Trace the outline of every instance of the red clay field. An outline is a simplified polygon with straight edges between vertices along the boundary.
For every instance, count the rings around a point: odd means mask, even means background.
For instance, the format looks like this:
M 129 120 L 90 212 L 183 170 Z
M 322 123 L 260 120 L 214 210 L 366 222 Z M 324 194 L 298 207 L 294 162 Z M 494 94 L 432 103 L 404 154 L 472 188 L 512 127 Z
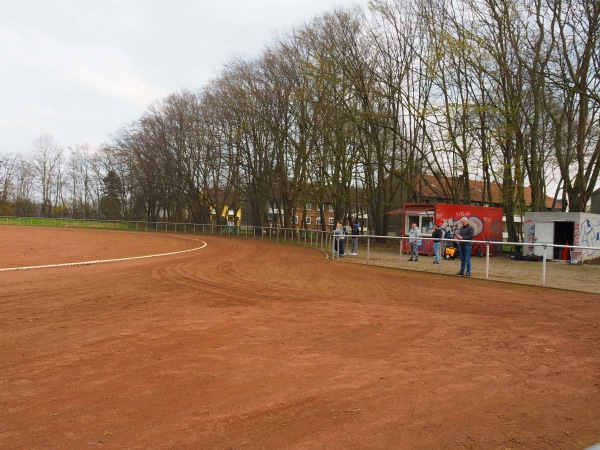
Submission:
M 257 240 L 153 233 L 0 226 L 0 269 L 116 259 L 102 263 L 0 271 L 0 449 L 128 448 L 132 449 L 583 449 L 600 441 L 600 295 L 589 294 L 330 261 L 318 250 Z M 123 258 L 162 255 L 149 258 Z

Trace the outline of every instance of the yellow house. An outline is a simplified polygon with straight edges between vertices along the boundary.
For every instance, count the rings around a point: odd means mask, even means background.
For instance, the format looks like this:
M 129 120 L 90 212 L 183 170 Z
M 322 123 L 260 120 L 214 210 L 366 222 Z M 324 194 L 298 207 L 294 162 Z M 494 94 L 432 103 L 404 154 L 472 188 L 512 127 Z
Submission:
M 220 215 L 221 218 L 226 220 L 228 226 L 241 225 L 242 212 L 240 207 L 235 211 L 228 206 L 230 205 L 224 205 L 222 211 Z M 210 223 L 217 223 L 217 217 L 215 208 L 212 208 L 210 215 Z

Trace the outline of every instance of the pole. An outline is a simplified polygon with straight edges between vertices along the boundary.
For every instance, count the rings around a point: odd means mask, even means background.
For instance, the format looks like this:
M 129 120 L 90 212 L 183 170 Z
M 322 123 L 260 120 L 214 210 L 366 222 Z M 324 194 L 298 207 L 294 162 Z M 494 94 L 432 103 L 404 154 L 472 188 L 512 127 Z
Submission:
M 546 269 L 546 246 L 544 243 L 543 248 L 544 252 L 543 253 L 543 259 L 542 278 L 542 287 L 545 287 Z
M 486 242 L 486 279 L 489 279 L 489 258 L 490 254 L 489 249 L 489 242 Z
M 442 236 L 441 240 L 437 241 L 439 242 L 439 251 L 438 270 L 438 274 L 441 274 L 441 271 L 442 261 L 445 259 L 443 253 L 442 255 L 442 250 L 445 249 L 444 239 Z

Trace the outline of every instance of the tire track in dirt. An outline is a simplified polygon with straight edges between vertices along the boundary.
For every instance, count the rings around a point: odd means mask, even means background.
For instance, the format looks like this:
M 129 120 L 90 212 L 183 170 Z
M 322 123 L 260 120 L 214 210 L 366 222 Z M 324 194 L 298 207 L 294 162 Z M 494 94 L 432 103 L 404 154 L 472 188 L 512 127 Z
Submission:
M 231 241 L 217 240 L 212 239 L 209 243 L 207 250 L 201 254 L 188 257 L 179 262 L 157 266 L 152 269 L 151 277 L 154 282 L 178 288 L 187 288 L 200 293 L 205 297 L 213 297 L 222 296 L 229 290 L 227 286 L 231 283 L 231 279 L 225 275 L 230 271 L 222 267 L 232 264 L 229 252 L 237 249 L 236 258 L 243 257 L 240 253 L 241 246 L 234 245 Z
M 257 240 L 202 236 L 210 245 L 198 252 L 111 264 L 0 274 L 0 439 L 7 448 L 82 448 L 101 445 L 114 448 L 392 448 L 515 447 L 583 448 L 597 440 L 598 407 L 599 316 L 598 297 L 469 280 L 472 291 L 464 291 L 465 279 L 442 285 L 438 276 L 324 260 L 315 250 Z M 149 249 L 155 240 L 168 247 L 163 235 L 147 235 L 135 250 Z M 111 237 L 101 242 L 96 236 L 87 242 L 104 248 L 115 244 Z
M 258 300 L 276 300 L 289 295 L 305 296 L 305 292 L 298 289 L 291 290 L 269 269 L 261 270 L 258 275 L 254 270 L 248 271 L 248 268 L 263 266 L 265 258 L 277 264 L 282 263 L 278 260 L 284 252 L 275 244 L 267 243 L 257 246 L 255 241 L 248 242 L 229 238 L 206 239 L 209 243 L 207 250 L 198 255 L 191 256 L 180 262 L 155 267 L 152 272 L 152 279 L 158 283 L 165 283 L 175 287 L 187 287 L 214 299 L 213 306 L 237 304 L 256 304 Z M 257 299 L 252 301 L 248 298 Z

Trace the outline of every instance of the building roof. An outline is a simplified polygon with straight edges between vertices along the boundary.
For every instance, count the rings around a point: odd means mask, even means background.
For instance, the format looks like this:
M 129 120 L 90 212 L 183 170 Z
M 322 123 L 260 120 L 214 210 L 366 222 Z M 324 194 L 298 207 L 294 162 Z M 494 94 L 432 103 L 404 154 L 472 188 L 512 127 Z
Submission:
M 385 213 L 391 215 L 406 214 L 417 214 L 429 211 L 433 211 L 435 207 L 435 203 L 413 203 L 411 204 L 406 204 L 405 207 L 396 209 Z
M 449 189 L 443 189 L 441 184 L 434 176 L 428 175 L 423 177 L 422 181 L 418 184 L 418 189 L 423 199 L 435 199 L 439 201 L 443 201 L 448 200 L 443 193 Z M 471 202 L 478 202 L 487 203 L 487 194 L 484 199 L 484 185 L 483 181 L 475 180 L 469 180 Z M 490 183 L 492 205 L 502 205 L 502 185 L 495 182 Z M 524 196 L 527 207 L 532 204 L 532 189 L 528 186 L 524 186 Z M 545 205 L 547 209 L 552 209 L 553 198 L 546 196 L 546 200 Z M 455 177 L 448 178 L 451 183 L 459 183 L 459 180 Z M 556 208 L 561 208 L 561 201 L 557 199 Z M 447 183 L 446 179 L 442 179 L 441 183 Z

